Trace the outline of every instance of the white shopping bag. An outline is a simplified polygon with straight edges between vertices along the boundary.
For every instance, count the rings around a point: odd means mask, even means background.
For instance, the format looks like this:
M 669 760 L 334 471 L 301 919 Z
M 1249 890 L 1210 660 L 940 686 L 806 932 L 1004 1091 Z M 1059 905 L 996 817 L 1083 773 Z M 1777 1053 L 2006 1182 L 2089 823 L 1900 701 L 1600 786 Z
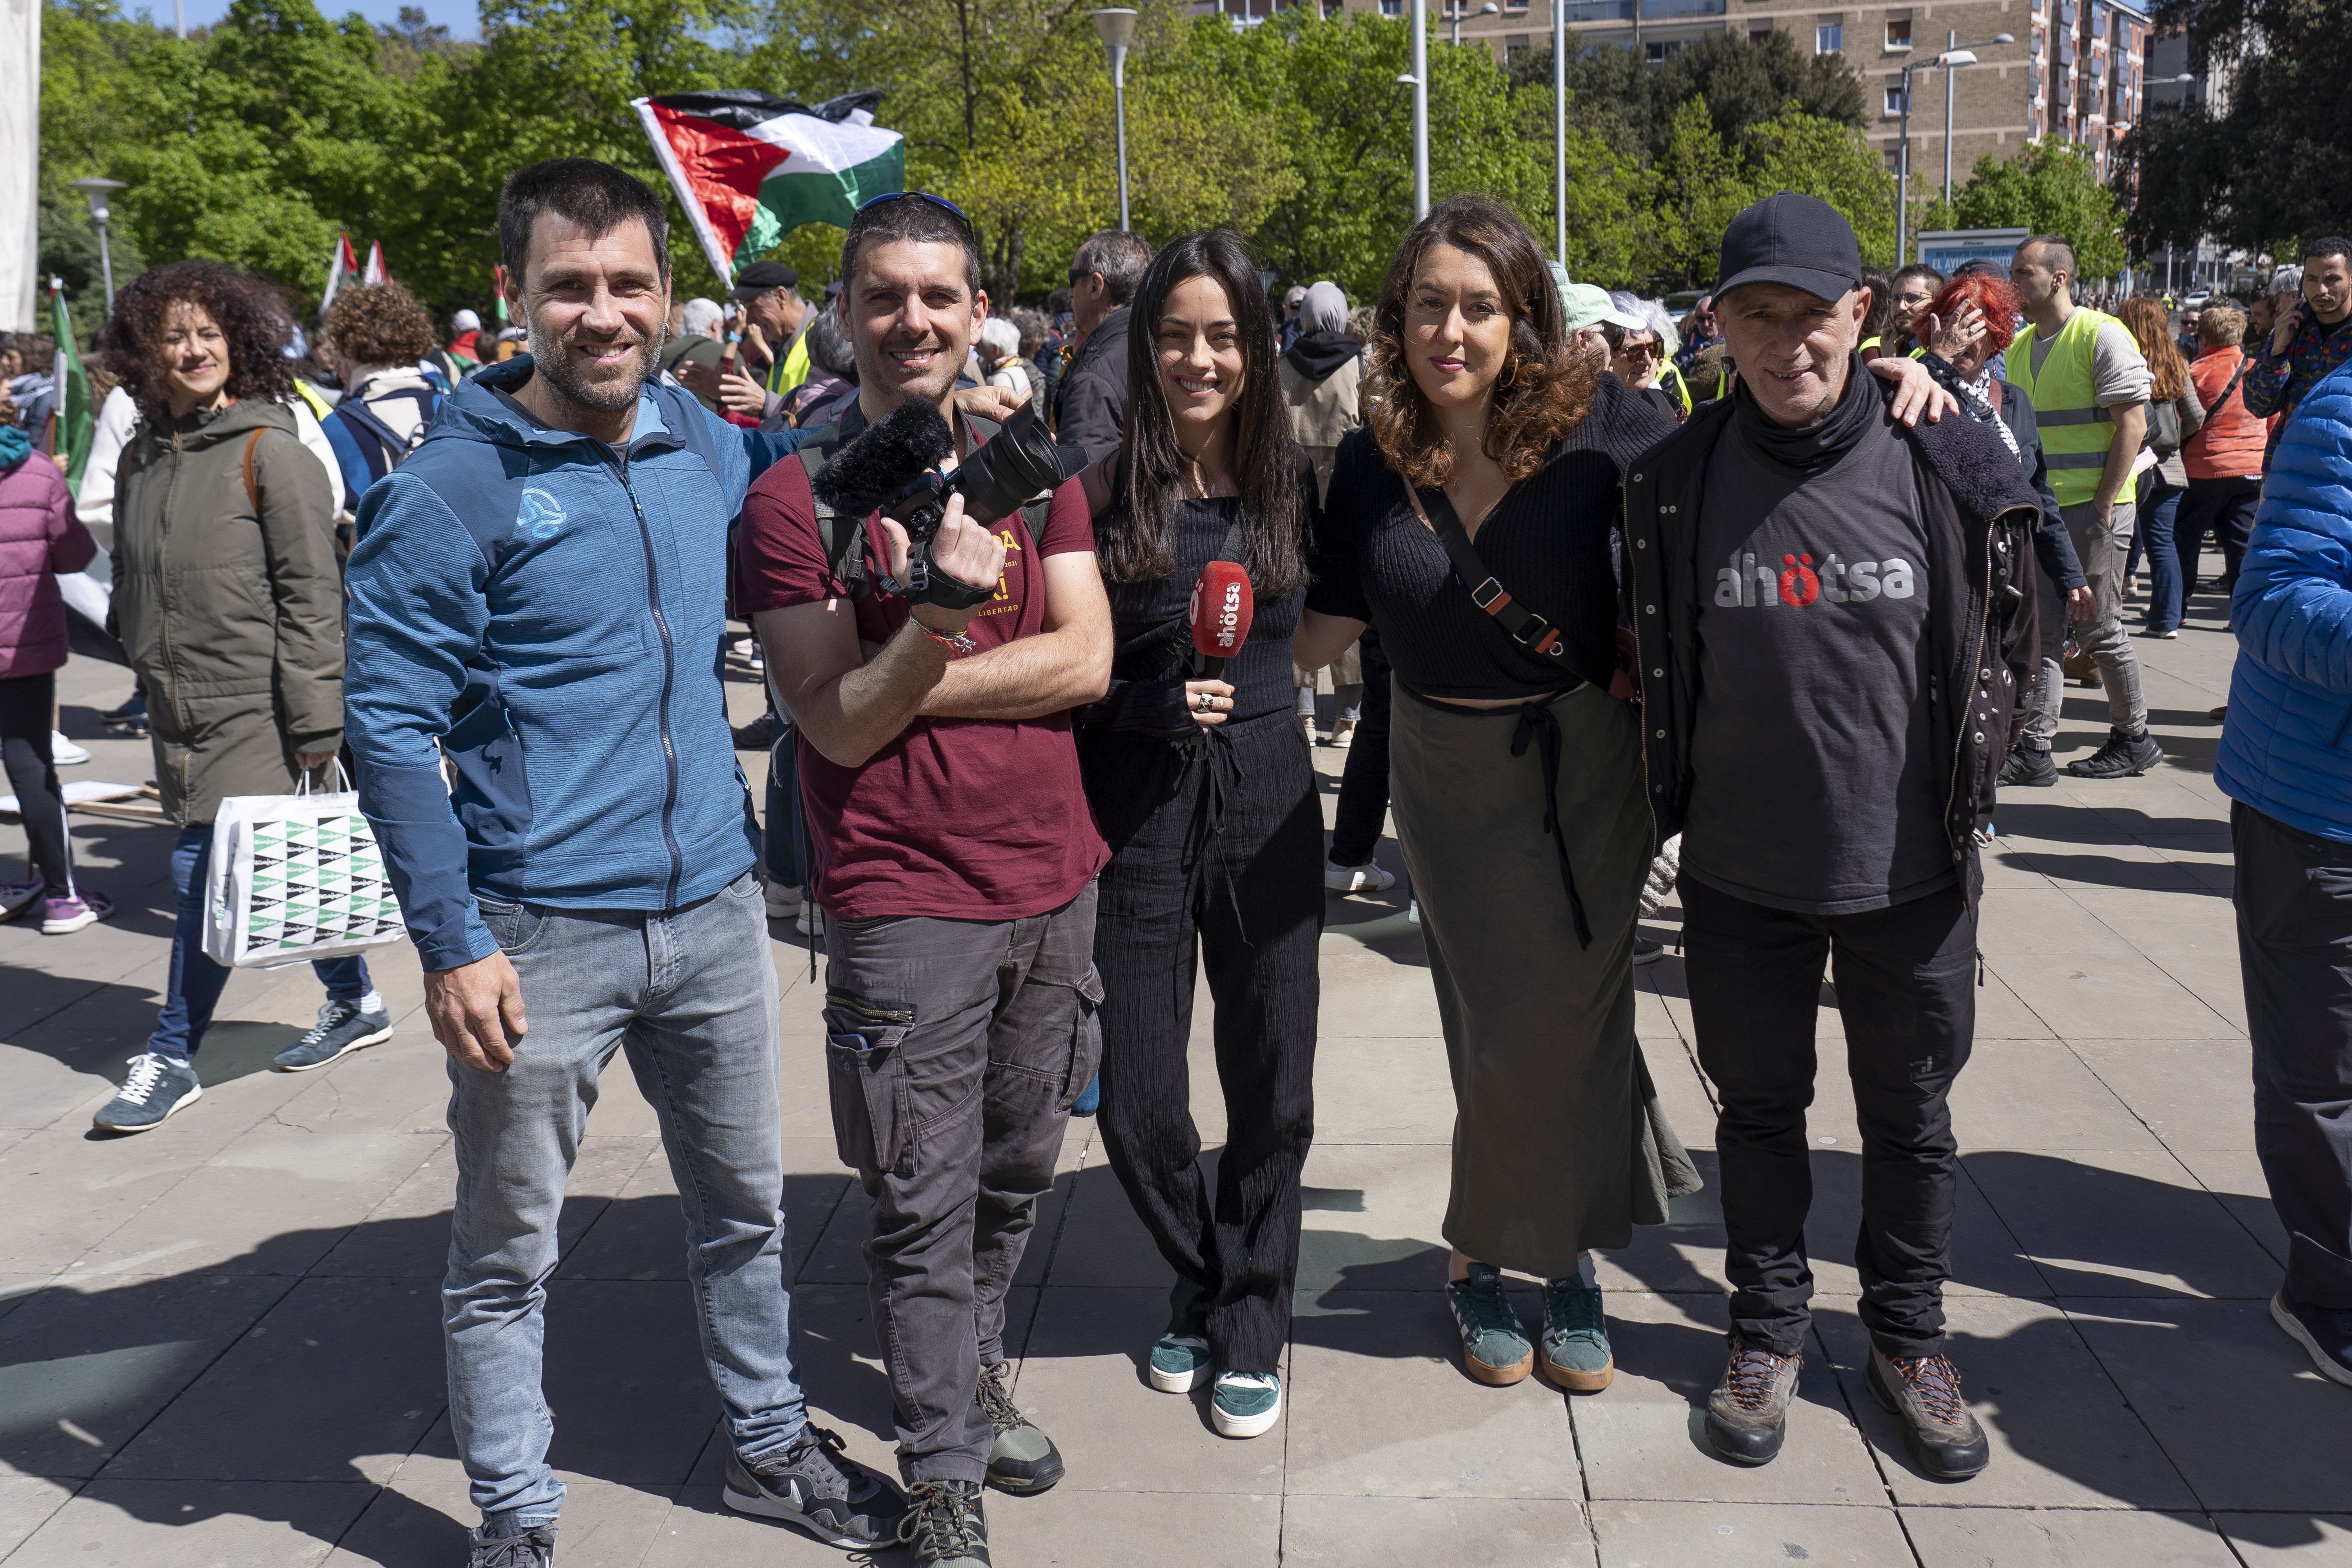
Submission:
M 310 794 L 307 776 L 296 795 L 227 797 L 219 804 L 207 871 L 204 946 L 214 962 L 231 967 L 265 967 L 344 955 L 397 940 L 405 933 L 377 845 L 351 790 Z M 347 784 L 338 763 L 338 784 Z

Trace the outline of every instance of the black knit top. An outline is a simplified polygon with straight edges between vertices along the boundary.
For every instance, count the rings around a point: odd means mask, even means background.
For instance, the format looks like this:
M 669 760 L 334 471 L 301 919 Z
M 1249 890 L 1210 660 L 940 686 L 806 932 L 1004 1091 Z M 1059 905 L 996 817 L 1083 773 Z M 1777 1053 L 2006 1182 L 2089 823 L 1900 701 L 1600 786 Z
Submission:
M 1342 439 L 1319 521 L 1315 582 L 1307 592 L 1308 609 L 1373 623 L 1398 679 L 1412 691 L 1438 698 L 1505 699 L 1541 696 L 1567 685 L 1554 662 L 1522 650 L 1455 579 L 1443 544 L 1415 518 L 1400 480 L 1363 427 Z M 1614 630 L 1619 617 L 1614 541 L 1624 467 L 1675 430 L 1675 422 L 1605 374 L 1586 420 L 1559 442 L 1537 473 L 1511 489 L 1486 518 L 1474 541 L 1480 560 L 1515 598 L 1558 626 L 1570 651 L 1565 662 L 1576 677 L 1606 687 L 1617 666 Z

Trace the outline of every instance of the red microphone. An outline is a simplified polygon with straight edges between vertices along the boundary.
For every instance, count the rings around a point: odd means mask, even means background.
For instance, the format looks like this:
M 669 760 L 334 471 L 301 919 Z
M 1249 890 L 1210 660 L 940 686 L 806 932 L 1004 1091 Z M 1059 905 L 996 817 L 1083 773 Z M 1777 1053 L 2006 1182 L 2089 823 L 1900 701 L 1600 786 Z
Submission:
M 1190 622 L 1193 648 L 1192 662 L 1196 679 L 1221 679 L 1225 661 L 1237 655 L 1248 637 L 1254 615 L 1254 595 L 1247 572 L 1240 563 L 1212 561 L 1204 568 L 1191 597 Z

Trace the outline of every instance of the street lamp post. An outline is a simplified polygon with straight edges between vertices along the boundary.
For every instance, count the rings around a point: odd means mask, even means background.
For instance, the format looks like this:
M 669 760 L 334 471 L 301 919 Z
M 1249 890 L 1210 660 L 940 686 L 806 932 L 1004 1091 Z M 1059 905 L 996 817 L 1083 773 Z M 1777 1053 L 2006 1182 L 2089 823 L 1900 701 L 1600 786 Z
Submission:
M 1953 174 L 1953 104 L 1954 69 L 1948 65 L 1945 74 L 1944 179 L 1944 203 L 1948 213 L 1952 198 Z M 2007 45 L 2013 42 L 2013 34 L 2000 33 L 1991 39 L 1966 46 L 1969 50 L 1992 45 Z M 1947 58 L 1964 47 L 1957 44 L 1957 32 L 1948 31 Z
M 1415 221 L 1427 215 L 1431 205 L 1428 144 L 1428 68 L 1426 49 L 1427 26 L 1426 0 L 1411 0 L 1409 19 L 1412 29 L 1410 82 L 1412 89 L 1412 128 Z
M 1126 232 L 1130 226 L 1129 168 L 1124 113 L 1123 63 L 1131 43 L 1138 15 L 1133 8 L 1118 7 L 1095 10 L 1092 15 L 1104 47 L 1114 88 L 1118 171 L 1119 229 Z
M 1908 132 L 1912 96 L 1911 73 L 1917 68 L 1952 68 L 1977 64 L 1976 55 L 1967 50 L 1948 51 L 1930 61 L 1914 62 L 1900 68 L 1901 116 L 1898 168 L 1896 268 L 1907 265 L 1908 247 L 1907 206 L 1910 153 Z
M 1451 22 L 1450 44 L 1454 47 L 1459 46 L 1462 17 L 1467 8 L 1467 0 L 1447 0 Z M 1475 13 L 1481 16 L 1498 15 L 1501 7 L 1492 0 L 1487 0 Z
M 72 187 L 85 194 L 91 218 L 98 230 L 100 248 L 102 279 L 107 312 L 110 316 L 114 307 L 114 291 L 108 235 L 110 215 L 108 203 L 110 193 L 126 188 L 126 182 L 102 177 L 90 177 L 70 183 Z
M 1551 0 L 1552 68 L 1554 96 L 1556 258 L 1565 267 L 1567 237 L 1566 200 L 1567 184 L 1566 132 L 1566 50 L 1565 0 Z

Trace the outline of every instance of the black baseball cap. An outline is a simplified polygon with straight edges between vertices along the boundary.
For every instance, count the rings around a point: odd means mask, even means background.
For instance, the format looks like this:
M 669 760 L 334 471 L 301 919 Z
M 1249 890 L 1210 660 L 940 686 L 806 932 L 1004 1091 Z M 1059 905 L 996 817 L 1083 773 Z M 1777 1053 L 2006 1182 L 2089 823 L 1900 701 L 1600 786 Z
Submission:
M 1750 283 L 1776 283 L 1794 287 L 1822 300 L 1834 301 L 1862 283 L 1862 268 L 1857 239 L 1847 219 L 1830 205 L 1813 196 L 1782 192 L 1749 205 L 1734 218 L 1725 232 L 1720 249 L 1718 281 L 1712 291 L 1717 303 L 1731 290 Z
M 756 261 L 746 267 L 737 276 L 731 296 L 739 300 L 748 301 L 778 288 L 797 288 L 800 275 L 791 266 L 772 261 Z

